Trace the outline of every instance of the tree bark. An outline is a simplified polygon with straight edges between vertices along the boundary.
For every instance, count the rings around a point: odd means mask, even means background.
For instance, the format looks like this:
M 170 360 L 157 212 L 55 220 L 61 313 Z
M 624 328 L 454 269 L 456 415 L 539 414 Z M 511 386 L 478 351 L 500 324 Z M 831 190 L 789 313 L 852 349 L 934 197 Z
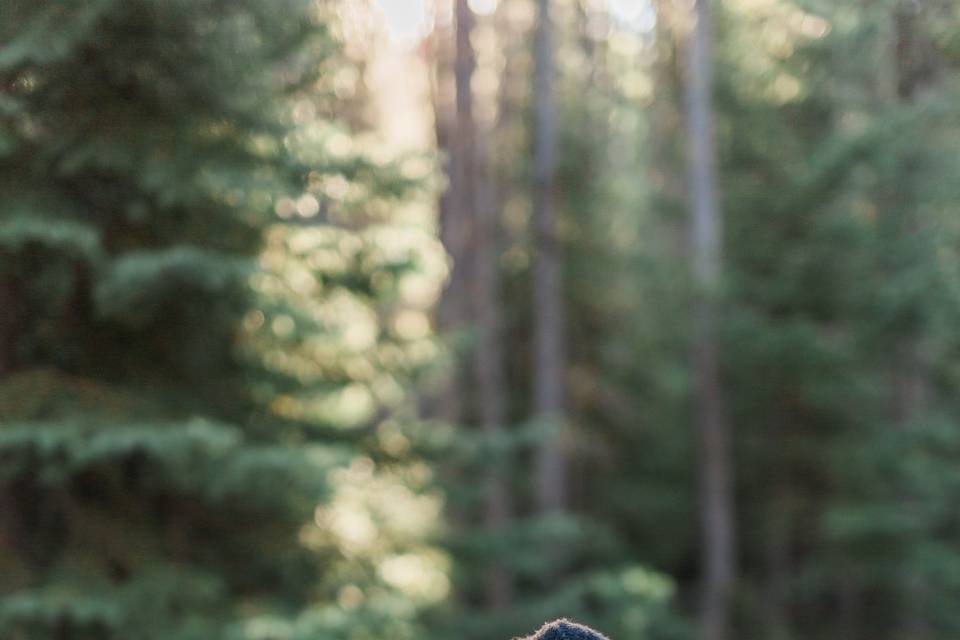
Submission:
M 462 329 L 466 318 L 463 264 L 465 250 L 465 224 L 456 205 L 459 183 L 455 145 L 456 123 L 454 84 L 454 36 L 452 25 L 444 25 L 439 18 L 441 9 L 438 5 L 438 21 L 430 40 L 433 69 L 430 85 L 433 108 L 436 144 L 442 160 L 447 183 L 437 202 L 439 237 L 451 264 L 448 279 L 437 305 L 435 322 L 438 335 L 449 341 Z M 460 426 L 465 416 L 464 389 L 464 375 L 458 346 L 454 340 L 448 349 L 447 377 L 437 389 L 430 389 L 425 398 L 423 411 L 425 415 L 450 425 Z M 452 531 L 459 532 L 466 530 L 469 526 L 466 512 L 456 500 L 447 502 L 447 518 Z M 452 486 L 460 486 L 464 481 L 462 470 L 455 465 L 444 465 L 441 470 L 445 482 Z M 451 595 L 454 601 L 461 602 L 463 595 L 456 587 Z
M 554 75 L 553 50 L 553 32 L 550 0 L 537 0 L 537 19 L 535 45 L 534 112 L 534 176 L 532 212 L 536 255 L 534 269 L 534 336 L 535 416 L 537 421 L 554 428 L 552 435 L 540 445 L 536 453 L 536 497 L 540 513 L 561 512 L 567 508 L 567 471 L 562 442 L 565 414 L 563 382 L 565 360 L 563 336 L 563 315 L 560 247 L 554 202 L 557 143 L 556 136 L 556 116 L 553 93 Z
M 437 202 L 440 240 L 451 262 L 451 269 L 446 286 L 438 303 L 436 323 L 438 332 L 448 338 L 463 330 L 468 316 L 466 290 L 469 228 L 462 205 L 463 191 L 458 125 L 455 62 L 455 33 L 450 27 L 438 26 L 432 36 L 435 70 L 431 88 L 435 122 L 436 144 L 444 159 L 444 171 L 449 183 Z M 448 381 L 431 403 L 429 413 L 450 424 L 460 424 L 464 418 L 463 387 L 463 373 L 458 352 L 454 348 L 451 353 L 451 363 Z
M 471 216 L 473 254 L 471 311 L 479 335 L 473 355 L 474 374 L 477 385 L 478 412 L 482 430 L 493 440 L 503 435 L 506 400 L 500 320 L 501 299 L 499 294 L 497 233 L 499 216 L 486 149 L 477 133 L 477 125 L 474 115 L 471 81 L 476 64 L 475 53 L 471 40 L 474 18 L 467 0 L 456 0 L 457 56 L 458 145 L 462 162 L 463 206 L 466 213 Z M 504 475 L 505 461 L 499 460 L 492 465 L 485 479 L 485 500 L 483 517 L 485 528 L 493 534 L 501 533 L 508 527 L 511 517 L 511 502 Z M 497 610 L 507 607 L 513 599 L 512 576 L 501 561 L 493 561 L 487 571 L 485 600 L 488 609 Z
M 497 242 L 498 212 L 492 192 L 492 185 L 485 184 L 482 190 L 485 194 L 479 202 L 477 223 L 474 310 L 479 336 L 475 358 L 475 372 L 477 383 L 481 426 L 492 441 L 504 435 L 506 397 L 500 309 L 501 302 L 498 281 L 498 257 Z M 507 460 L 497 460 L 491 467 L 486 479 L 485 495 L 486 499 L 484 519 L 488 531 L 502 534 L 510 524 L 512 507 L 506 480 L 509 465 Z M 487 606 L 494 610 L 506 608 L 513 600 L 512 577 L 502 562 L 493 562 L 487 577 Z
M 694 6 L 694 24 L 688 47 L 686 101 L 688 136 L 688 186 L 692 211 L 691 221 L 692 269 L 697 289 L 693 362 L 696 414 L 700 443 L 700 486 L 703 569 L 703 598 L 701 614 L 701 637 L 705 640 L 724 640 L 729 637 L 731 603 L 735 577 L 733 470 L 730 432 L 724 417 L 723 396 L 719 367 L 717 295 L 721 277 L 722 220 L 718 193 L 712 105 L 712 30 L 709 0 L 696 0 Z

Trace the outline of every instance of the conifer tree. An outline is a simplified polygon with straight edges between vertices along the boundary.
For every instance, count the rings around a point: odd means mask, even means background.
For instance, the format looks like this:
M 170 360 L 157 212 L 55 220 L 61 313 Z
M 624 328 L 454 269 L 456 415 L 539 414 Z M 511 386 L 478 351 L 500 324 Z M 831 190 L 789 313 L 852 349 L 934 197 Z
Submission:
M 372 399 L 367 387 L 396 388 L 385 367 L 406 367 L 402 338 L 384 329 L 386 308 L 403 311 L 399 302 L 382 303 L 417 259 L 417 249 L 399 233 L 391 244 L 358 231 L 364 221 L 354 214 L 351 228 L 331 226 L 361 208 L 378 209 L 373 195 L 352 204 L 338 185 L 367 181 L 363 194 L 396 192 L 402 183 L 350 154 L 327 152 L 327 140 L 337 137 L 328 74 L 337 55 L 327 6 L 305 0 L 31 2 L 11 0 L 0 9 L 0 525 L 0 636 L 15 639 L 127 639 L 355 637 L 375 625 L 402 638 L 409 600 L 379 577 L 350 625 L 335 602 L 395 548 L 378 539 L 377 558 L 346 554 L 316 508 L 330 492 L 328 477 L 352 478 L 383 494 L 390 483 L 365 471 L 383 449 L 359 442 L 371 432 L 362 423 L 349 438 L 345 419 L 316 399 L 353 390 L 352 408 L 394 401 Z M 370 322 L 361 339 L 345 336 L 344 307 Z M 383 409 L 369 416 L 379 437 Z M 352 459 L 355 463 L 335 477 L 331 470 Z

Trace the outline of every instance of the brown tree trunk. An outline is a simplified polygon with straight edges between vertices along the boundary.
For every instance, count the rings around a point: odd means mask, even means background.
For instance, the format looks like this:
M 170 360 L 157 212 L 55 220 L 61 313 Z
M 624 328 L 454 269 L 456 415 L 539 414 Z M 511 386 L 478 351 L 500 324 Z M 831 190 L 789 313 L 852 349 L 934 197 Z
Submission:
M 552 435 L 541 444 L 536 454 L 536 496 L 538 510 L 543 513 L 564 511 L 567 507 L 567 469 L 562 443 L 565 414 L 563 381 L 565 361 L 563 337 L 563 315 L 560 247 L 554 203 L 554 188 L 557 146 L 556 133 L 556 116 L 553 93 L 553 33 L 550 0 L 537 0 L 537 20 L 535 46 L 534 111 L 535 115 L 534 146 L 533 224 L 536 255 L 534 269 L 534 371 L 535 414 L 537 421 L 555 428 Z
M 461 425 L 465 415 L 464 392 L 465 388 L 463 370 L 458 346 L 453 339 L 464 327 L 466 316 L 463 269 L 466 250 L 465 222 L 457 206 L 459 183 L 455 145 L 456 121 L 453 66 L 454 56 L 454 34 L 451 26 L 443 24 L 439 18 L 441 9 L 438 5 L 438 21 L 430 40 L 433 69 L 430 85 L 435 122 L 436 145 L 442 159 L 447 185 L 437 201 L 439 236 L 451 264 L 448 280 L 438 302 L 436 313 L 436 331 L 443 338 L 453 343 L 448 349 L 447 377 L 437 389 L 430 389 L 424 400 L 423 414 L 451 425 Z M 450 500 L 447 507 L 447 517 L 450 527 L 455 531 L 463 531 L 469 526 L 465 510 L 455 501 Z M 441 470 L 445 482 L 456 487 L 464 482 L 462 470 L 455 465 L 445 465 Z M 452 600 L 460 601 L 462 595 L 458 589 L 453 589 Z
M 450 27 L 438 26 L 431 37 L 435 69 L 431 89 L 434 112 L 436 144 L 444 160 L 444 171 L 449 183 L 437 202 L 439 235 L 451 263 L 451 271 L 445 288 L 438 304 L 436 324 L 439 333 L 448 339 L 463 330 L 468 317 L 466 289 L 467 275 L 469 224 L 462 205 L 463 191 L 455 83 L 455 59 L 456 53 L 454 32 Z M 460 424 L 464 416 L 463 390 L 464 386 L 459 354 L 453 349 L 448 382 L 432 401 L 428 411 L 433 416 L 451 424 Z
M 481 142 L 474 116 L 471 81 L 475 64 L 475 54 L 471 40 L 474 18 L 466 0 L 456 0 L 457 48 L 458 144 L 463 161 L 464 211 L 471 216 L 473 258 L 471 290 L 473 294 L 471 304 L 472 316 L 478 331 L 478 339 L 473 356 L 474 372 L 477 385 L 477 403 L 481 427 L 492 440 L 503 434 L 506 402 L 503 351 L 500 330 L 500 300 L 498 280 L 498 208 L 485 145 Z M 503 472 L 506 465 L 501 460 L 492 465 L 485 480 L 484 526 L 492 533 L 501 533 L 508 527 L 511 517 L 511 503 Z M 492 610 L 505 609 L 513 600 L 512 577 L 502 562 L 493 561 L 486 575 L 486 605 Z
M 700 489 L 703 566 L 703 599 L 701 615 L 701 637 L 705 640 L 724 640 L 729 637 L 731 602 L 735 576 L 733 470 L 730 432 L 724 418 L 723 397 L 719 368 L 717 295 L 721 277 L 722 220 L 718 193 L 712 107 L 712 39 L 709 0 L 696 0 L 694 7 L 694 25 L 688 46 L 686 101 L 688 136 L 688 186 L 692 211 L 691 229 L 692 269 L 697 288 L 693 357 L 696 417 L 700 440 Z
M 479 411 L 482 428 L 492 440 L 504 435 L 506 397 L 500 309 L 501 302 L 498 281 L 498 245 L 497 241 L 498 213 L 491 186 L 485 179 L 478 209 L 476 248 L 474 313 L 478 328 L 479 337 L 474 361 L 477 384 Z M 504 460 L 497 460 L 487 474 L 485 490 L 486 500 L 484 517 L 486 528 L 492 532 L 502 534 L 510 524 L 512 507 L 506 480 L 509 464 Z M 494 562 L 490 568 L 487 578 L 487 605 L 494 610 L 508 606 L 513 598 L 512 578 L 502 562 Z

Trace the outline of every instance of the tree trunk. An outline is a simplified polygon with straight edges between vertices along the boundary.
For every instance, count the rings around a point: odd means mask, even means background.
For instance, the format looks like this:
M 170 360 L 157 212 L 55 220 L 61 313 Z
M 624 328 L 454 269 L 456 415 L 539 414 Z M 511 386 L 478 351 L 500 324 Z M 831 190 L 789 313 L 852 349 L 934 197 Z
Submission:
M 553 39 L 550 0 L 537 0 L 537 19 L 535 49 L 534 108 L 535 112 L 534 151 L 533 219 L 536 256 L 534 270 L 534 346 L 535 408 L 537 421 L 550 426 L 554 429 L 550 437 L 541 444 L 536 454 L 536 494 L 538 510 L 542 513 L 565 511 L 567 505 L 567 480 L 566 463 L 562 442 L 565 416 L 563 382 L 565 360 L 563 340 L 563 315 L 560 248 L 554 205 L 554 188 L 557 146 L 556 133 L 556 116 L 553 97 Z
M 479 336 L 475 358 L 475 371 L 477 383 L 479 411 L 483 430 L 492 439 L 496 439 L 504 434 L 506 396 L 500 312 L 501 302 L 498 283 L 498 257 L 497 242 L 498 212 L 492 192 L 492 185 L 484 184 L 481 191 L 485 194 L 479 202 L 477 223 L 474 310 Z M 491 467 L 486 479 L 485 495 L 486 499 L 484 519 L 486 528 L 493 533 L 503 533 L 510 524 L 512 507 L 506 480 L 509 464 L 504 460 L 497 460 Z M 495 611 L 509 605 L 513 599 L 512 578 L 502 562 L 494 562 L 490 568 L 487 580 L 487 605 Z
M 444 170 L 448 180 L 447 186 L 437 202 L 440 240 L 451 261 L 451 271 L 437 308 L 437 329 L 440 334 L 448 338 L 463 330 L 468 316 L 466 291 L 467 277 L 466 272 L 469 234 L 468 223 L 462 205 L 463 193 L 456 97 L 454 91 L 455 83 L 455 35 L 449 27 L 438 26 L 432 35 L 433 55 L 435 62 L 435 74 L 431 87 L 437 147 L 444 159 Z M 460 424 L 464 418 L 463 388 L 463 374 L 459 355 L 455 349 L 451 354 L 451 368 L 448 382 L 431 403 L 429 413 L 439 419 L 452 424 Z
M 437 203 L 439 237 L 451 263 L 451 270 L 445 287 L 438 302 L 435 321 L 437 334 L 448 341 L 462 330 L 466 318 L 463 264 L 465 251 L 465 224 L 456 205 L 459 182 L 456 166 L 455 134 L 456 130 L 453 63 L 454 57 L 454 37 L 452 28 L 439 20 L 440 7 L 438 5 L 438 21 L 430 39 L 433 70 L 430 86 L 434 113 L 436 145 L 443 160 L 443 168 L 448 182 Z M 451 425 L 461 426 L 465 413 L 463 398 L 465 385 L 459 350 L 455 342 L 448 350 L 448 370 L 444 372 L 447 377 L 437 389 L 430 389 L 424 400 L 424 415 Z M 452 530 L 459 532 L 468 529 L 467 515 L 456 500 L 447 502 L 447 518 Z M 452 486 L 459 486 L 464 482 L 463 473 L 456 465 L 444 465 L 441 470 L 445 482 Z M 454 589 L 452 595 L 453 601 L 461 601 L 462 595 L 459 589 Z
M 476 63 L 471 39 L 474 17 L 466 0 L 456 0 L 457 50 L 458 144 L 463 161 L 464 209 L 472 219 L 473 267 L 471 271 L 472 316 L 477 325 L 478 339 L 473 356 L 474 372 L 477 385 L 478 411 L 482 429 L 492 440 L 503 434 L 506 402 L 503 351 L 500 330 L 500 300 L 498 280 L 498 209 L 485 146 L 480 140 L 474 115 L 471 82 Z M 485 480 L 484 526 L 492 533 L 501 533 L 508 527 L 511 516 L 510 498 L 503 471 L 506 466 L 501 459 L 493 464 Z M 513 599 L 512 578 L 502 562 L 493 561 L 486 575 L 486 604 L 489 609 L 497 610 L 507 607 Z
M 733 474 L 730 434 L 724 418 L 723 397 L 719 368 L 717 295 L 721 277 L 721 215 L 717 185 L 712 106 L 712 39 L 709 0 L 695 0 L 695 22 L 688 47 L 686 104 L 688 132 L 688 186 L 692 210 L 691 236 L 693 272 L 697 288 L 693 357 L 696 417 L 700 439 L 701 463 L 700 493 L 703 561 L 703 599 L 701 615 L 701 637 L 705 640 L 725 640 L 729 635 L 731 602 L 735 576 Z

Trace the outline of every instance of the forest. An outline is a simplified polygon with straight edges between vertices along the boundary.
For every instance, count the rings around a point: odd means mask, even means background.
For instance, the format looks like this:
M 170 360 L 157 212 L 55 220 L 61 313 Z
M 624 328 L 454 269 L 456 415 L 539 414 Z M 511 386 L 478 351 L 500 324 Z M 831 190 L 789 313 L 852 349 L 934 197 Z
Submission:
M 960 5 L 955 0 L 0 0 L 0 640 L 511 640 L 559 617 L 592 626 L 613 640 L 956 640 L 960 635 Z

